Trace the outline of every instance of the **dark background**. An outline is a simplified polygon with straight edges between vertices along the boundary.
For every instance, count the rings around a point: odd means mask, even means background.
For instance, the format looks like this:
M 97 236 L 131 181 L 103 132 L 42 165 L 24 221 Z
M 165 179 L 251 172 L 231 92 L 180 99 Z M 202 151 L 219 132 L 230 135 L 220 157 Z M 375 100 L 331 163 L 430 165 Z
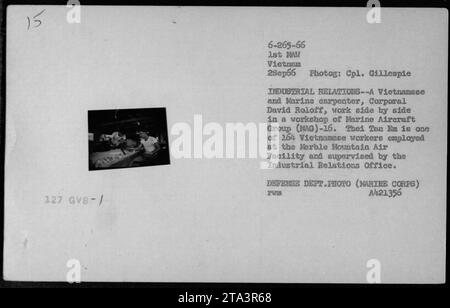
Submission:
M 165 108 L 147 108 L 143 109 L 128 109 L 98 110 L 88 111 L 88 127 L 89 133 L 94 133 L 96 140 L 100 134 L 110 134 L 116 131 L 126 134 L 127 138 L 133 138 L 139 140 L 136 135 L 136 131 L 143 131 L 150 132 L 149 136 L 162 138 L 167 142 L 167 129 L 166 112 Z

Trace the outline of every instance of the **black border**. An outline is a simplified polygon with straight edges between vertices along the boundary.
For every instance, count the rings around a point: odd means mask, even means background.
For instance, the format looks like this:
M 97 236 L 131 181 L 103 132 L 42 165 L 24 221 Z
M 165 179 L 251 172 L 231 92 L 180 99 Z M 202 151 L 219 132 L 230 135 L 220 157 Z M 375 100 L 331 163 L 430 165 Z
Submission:
M 104 6 L 108 5 L 121 6 L 256 6 L 279 7 L 366 7 L 368 0 L 303 0 L 299 1 L 293 0 L 280 0 L 276 1 L 272 0 L 210 0 L 186 0 L 182 1 L 166 0 L 161 0 L 157 1 L 151 0 L 79 0 L 81 5 L 100 5 Z M 379 0 L 382 7 L 424 7 L 447 8 L 448 4 L 447 0 Z M 9 5 L 66 5 L 69 0 L 2 0 L 2 7 L 5 8 Z
M 300 303 L 304 302 L 299 297 L 300 292 L 306 289 L 320 291 L 324 289 L 355 290 L 361 291 L 370 289 L 385 289 L 392 288 L 396 291 L 402 291 L 406 289 L 446 289 L 448 285 L 448 278 L 446 270 L 446 282 L 442 284 L 333 284 L 326 283 L 322 284 L 296 283 L 156 283 L 129 283 L 83 282 L 79 284 L 69 284 L 65 282 L 16 282 L 3 280 L 3 243 L 0 247 L 1 260 L 0 265 L 0 288 L 152 288 L 151 296 L 153 301 L 160 300 L 166 303 L 177 304 L 178 295 L 187 292 L 198 294 L 213 294 L 220 297 L 223 292 L 272 292 L 272 300 L 271 304 L 289 303 L 295 302 Z M 312 6 L 319 7 L 366 7 L 367 0 L 347 0 L 343 1 L 311 0 L 284 0 L 280 1 L 266 0 L 248 0 L 244 1 L 232 0 L 227 1 L 221 0 L 216 1 L 198 0 L 174 1 L 169 0 L 153 1 L 123 0 L 80 0 L 81 5 L 110 5 L 121 6 L 130 5 L 134 6 L 149 5 L 162 6 L 166 5 L 175 6 L 225 6 L 308 7 Z M 56 0 L 1 0 L 1 22 L 1 76 L 0 137 L 1 173 L 4 181 L 5 138 L 6 84 L 5 74 L 6 52 L 6 9 L 8 5 L 16 4 L 31 5 L 66 5 L 68 1 Z M 404 0 L 394 1 L 380 0 L 382 7 L 410 7 L 433 8 L 448 8 L 447 0 Z M 0 217 L 1 222 L 0 231 L 0 238 L 3 239 L 4 227 L 4 198 L 1 202 Z M 0 186 L 0 195 L 4 195 L 4 185 Z M 448 269 L 448 257 L 445 264 Z M 318 302 L 324 300 L 318 298 Z

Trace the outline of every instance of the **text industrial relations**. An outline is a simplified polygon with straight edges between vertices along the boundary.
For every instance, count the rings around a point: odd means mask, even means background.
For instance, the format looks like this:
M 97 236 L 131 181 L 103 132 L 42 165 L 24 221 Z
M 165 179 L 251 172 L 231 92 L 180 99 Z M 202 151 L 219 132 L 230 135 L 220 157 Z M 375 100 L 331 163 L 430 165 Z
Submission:
M 274 88 L 270 87 L 272 88 L 268 88 L 268 95 L 348 95 L 375 94 L 388 96 L 389 95 L 399 95 L 403 96 L 418 95 L 425 95 L 425 90 L 421 89 L 398 89 L 378 88 L 376 92 L 372 89 L 366 91 L 360 88 L 318 88 L 317 91 L 313 88 Z

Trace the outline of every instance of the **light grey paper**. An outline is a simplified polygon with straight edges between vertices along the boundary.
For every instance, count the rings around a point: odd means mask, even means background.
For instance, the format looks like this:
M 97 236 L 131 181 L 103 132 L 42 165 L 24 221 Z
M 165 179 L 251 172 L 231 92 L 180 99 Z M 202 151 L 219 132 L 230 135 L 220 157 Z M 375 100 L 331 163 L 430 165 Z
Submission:
M 147 7 L 80 7 L 80 22 L 69 23 L 67 17 L 71 9 L 64 6 L 9 6 L 7 13 L 5 213 L 4 274 L 6 280 L 33 281 L 66 281 L 73 260 L 79 264 L 81 281 L 358 283 L 376 282 L 389 283 L 441 283 L 445 282 L 448 16 L 445 9 L 403 9 L 381 8 L 381 23 L 368 23 L 369 8 Z M 344 98 L 336 95 L 318 97 L 318 88 L 424 89 L 425 95 L 406 96 L 416 120 L 410 127 L 428 127 L 424 141 L 389 143 L 389 153 L 404 153 L 408 158 L 396 162 L 397 169 L 261 169 L 261 158 L 174 158 L 172 141 L 178 139 L 171 129 L 179 123 L 194 124 L 195 115 L 201 115 L 204 123 L 268 123 L 268 108 L 268 99 L 284 95 L 269 95 L 269 88 L 315 88 L 316 106 L 320 98 Z M 171 158 L 169 165 L 88 171 L 88 110 L 166 107 Z M 290 48 L 301 52 L 295 76 L 268 76 L 270 52 L 281 52 L 286 62 L 287 42 L 305 41 L 305 47 Z M 400 196 L 369 196 L 370 188 L 356 188 L 356 180 L 411 180 L 419 188 L 403 188 Z M 306 187 L 305 180 L 351 180 L 350 188 Z M 411 71 L 412 76 L 401 78 L 367 76 L 370 70 Z M 269 180 L 299 180 L 301 187 L 268 187 Z M 310 70 L 341 72 L 342 77 L 323 76 L 311 77 Z M 358 69 L 367 74 L 361 78 L 346 77 L 346 71 Z M 334 134 L 350 135 L 341 125 Z M 297 150 L 301 155 L 321 152 Z M 281 191 L 281 195 L 269 195 L 269 191 Z M 268 45 L 281 42 L 280 48 Z

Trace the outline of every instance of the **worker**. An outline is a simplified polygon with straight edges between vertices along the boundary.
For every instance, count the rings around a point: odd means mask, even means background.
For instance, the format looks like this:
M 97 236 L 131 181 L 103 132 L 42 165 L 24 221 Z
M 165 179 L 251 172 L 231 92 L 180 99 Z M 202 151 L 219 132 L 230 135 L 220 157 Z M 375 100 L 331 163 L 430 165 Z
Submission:
M 160 146 L 157 138 L 150 136 L 148 132 L 142 132 L 142 130 L 139 134 L 141 145 L 145 152 L 144 154 L 152 154 L 161 148 L 160 147 Z

